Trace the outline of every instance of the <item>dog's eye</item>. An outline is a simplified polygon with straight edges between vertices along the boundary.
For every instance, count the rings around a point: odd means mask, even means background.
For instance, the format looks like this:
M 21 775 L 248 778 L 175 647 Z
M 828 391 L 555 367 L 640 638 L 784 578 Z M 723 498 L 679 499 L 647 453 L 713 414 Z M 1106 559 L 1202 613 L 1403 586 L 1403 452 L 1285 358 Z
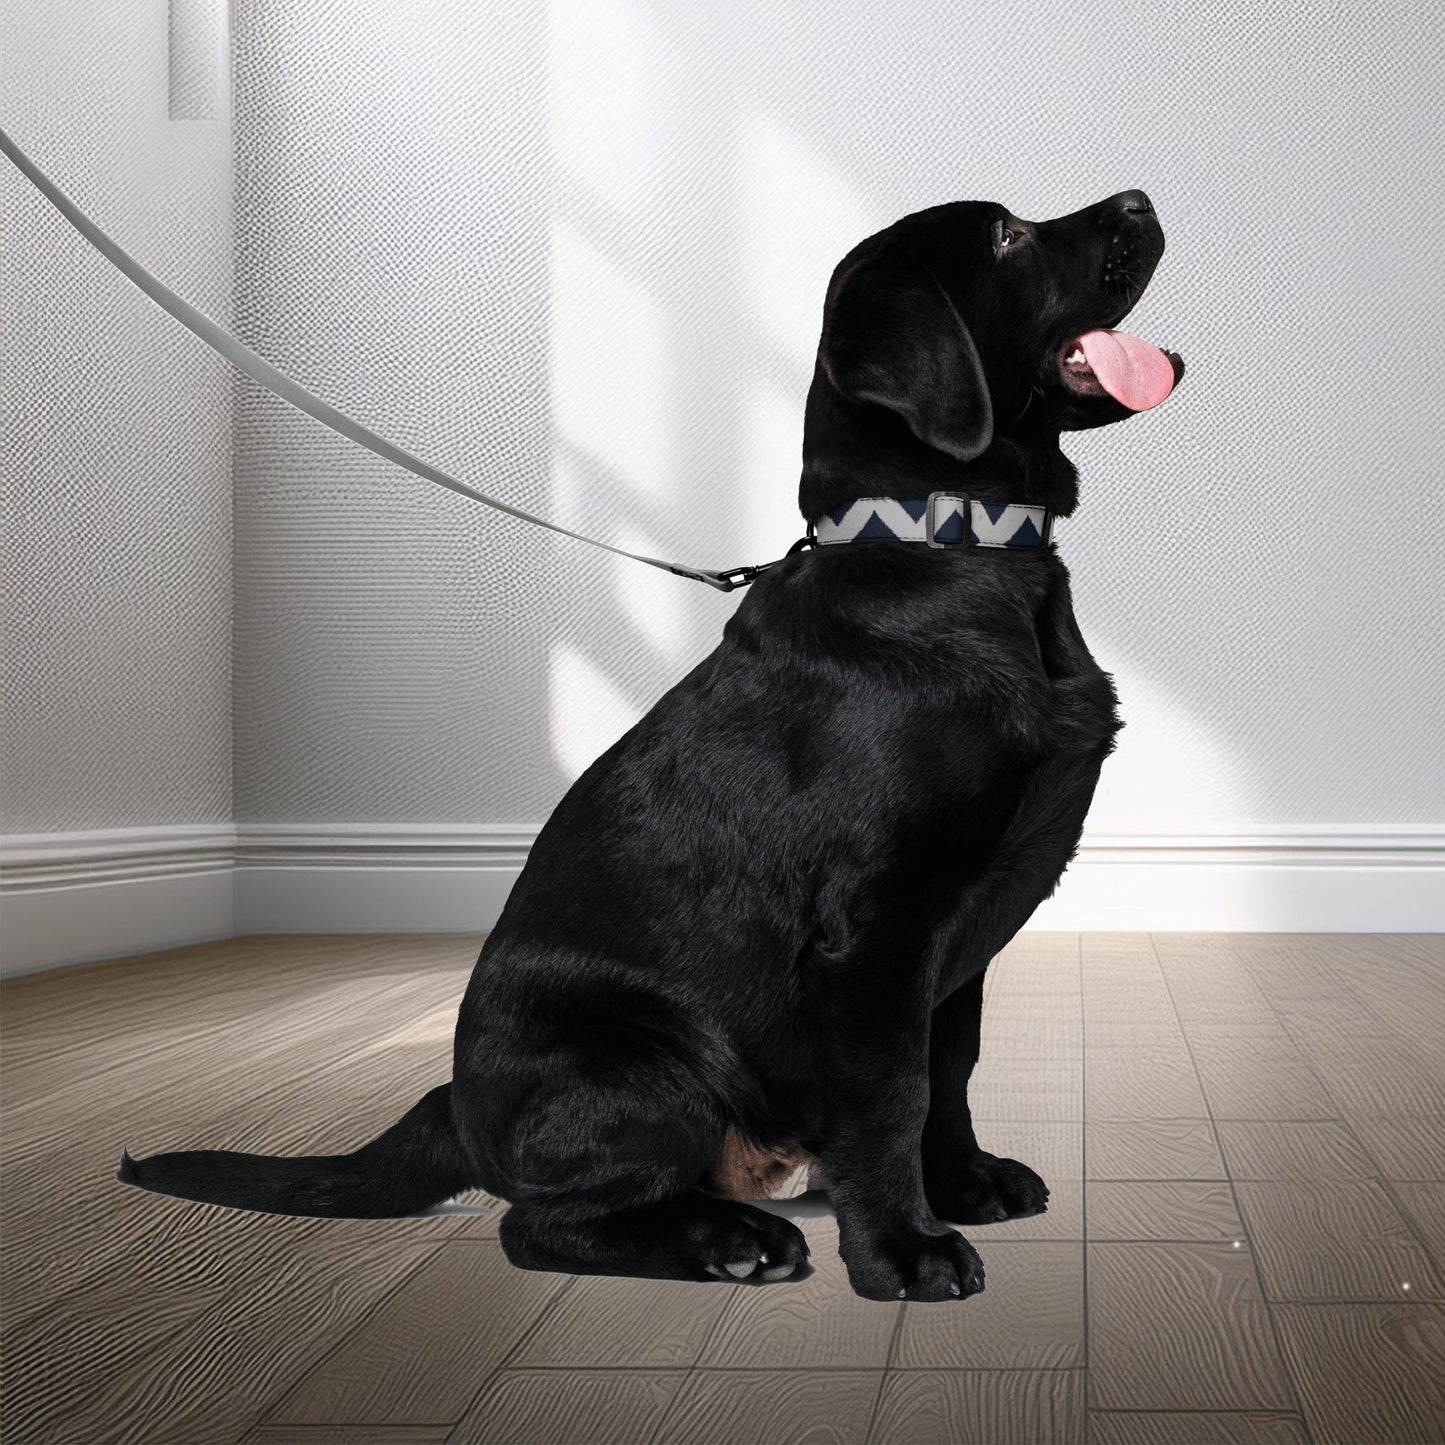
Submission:
M 991 232 L 991 239 L 994 256 L 999 256 L 1017 242 L 1020 238 L 1020 233 L 1011 228 L 1001 219 L 997 219 L 992 223 Z

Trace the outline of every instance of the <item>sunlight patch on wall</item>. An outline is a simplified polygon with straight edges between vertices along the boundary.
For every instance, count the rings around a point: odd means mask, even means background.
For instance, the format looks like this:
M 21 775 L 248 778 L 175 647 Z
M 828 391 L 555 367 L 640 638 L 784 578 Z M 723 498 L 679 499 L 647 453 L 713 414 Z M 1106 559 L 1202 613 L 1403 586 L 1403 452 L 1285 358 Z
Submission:
M 1231 735 L 1182 705 L 1177 697 L 1158 688 L 1146 674 L 1127 664 L 1112 664 L 1107 639 L 1090 645 L 1101 666 L 1113 673 L 1125 725 L 1114 753 L 1106 760 L 1088 824 L 1089 834 L 1169 834 L 1193 831 L 1184 820 L 1250 818 L 1254 812 L 1247 780 L 1242 774 L 1239 747 Z
M 688 613 L 680 604 L 678 578 L 625 557 L 611 557 L 612 590 L 628 621 L 670 664 L 681 664 L 688 651 Z M 624 525 L 609 540 L 631 552 L 656 557 L 665 549 L 654 535 Z
M 551 471 L 551 494 L 554 518 L 559 524 L 585 533 L 588 523 L 586 510 L 587 490 L 586 480 L 578 466 L 559 450 L 553 450 Z
M 875 228 L 859 193 L 835 166 L 768 118 L 757 118 L 743 124 L 740 209 L 742 238 L 741 283 L 749 309 L 764 334 L 810 376 L 815 358 L 826 286 L 836 262 Z
M 630 701 L 594 663 L 573 646 L 562 644 L 553 649 L 549 677 L 553 755 L 570 783 L 641 718 L 644 708 Z
M 551 231 L 551 357 L 550 391 L 557 436 L 606 469 L 591 482 L 608 487 L 609 499 L 624 487 L 653 500 L 666 499 L 676 482 L 667 427 L 659 424 L 668 407 L 668 353 L 663 316 L 646 292 L 566 222 L 557 221 Z
M 736 530 L 748 561 L 770 560 L 782 554 L 805 530 L 797 508 L 798 486 L 801 463 L 802 410 L 801 398 L 784 394 L 777 387 L 757 382 L 739 390 L 742 429 L 738 471 L 738 519 Z

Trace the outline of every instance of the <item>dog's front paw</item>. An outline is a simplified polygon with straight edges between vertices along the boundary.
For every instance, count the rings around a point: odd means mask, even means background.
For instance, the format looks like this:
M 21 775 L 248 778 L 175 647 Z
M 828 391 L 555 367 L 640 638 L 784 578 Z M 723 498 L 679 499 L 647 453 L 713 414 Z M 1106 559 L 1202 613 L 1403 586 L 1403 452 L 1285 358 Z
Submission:
M 984 1267 L 978 1254 L 964 1237 L 951 1229 L 935 1234 L 909 1228 L 884 1233 L 842 1234 L 839 1247 L 853 1291 L 865 1298 L 878 1300 L 941 1301 L 962 1298 L 984 1290 Z
M 925 1190 L 929 1205 L 939 1218 L 963 1225 L 984 1224 L 1047 1212 L 1050 1191 L 1044 1181 L 1029 1167 L 1017 1161 L 980 1151 L 941 1168 L 925 1171 Z

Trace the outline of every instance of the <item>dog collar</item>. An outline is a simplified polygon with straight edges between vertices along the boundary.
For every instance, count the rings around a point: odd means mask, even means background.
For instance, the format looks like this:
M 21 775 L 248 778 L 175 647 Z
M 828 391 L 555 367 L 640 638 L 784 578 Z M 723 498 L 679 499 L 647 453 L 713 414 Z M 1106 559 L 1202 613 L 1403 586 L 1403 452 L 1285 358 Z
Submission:
M 923 542 L 934 548 L 968 546 L 1036 550 L 1048 544 L 1052 536 L 1053 514 L 1043 506 L 982 501 L 962 492 L 939 491 L 922 498 L 861 497 L 846 501 L 814 521 L 814 535 L 818 545 L 881 540 Z

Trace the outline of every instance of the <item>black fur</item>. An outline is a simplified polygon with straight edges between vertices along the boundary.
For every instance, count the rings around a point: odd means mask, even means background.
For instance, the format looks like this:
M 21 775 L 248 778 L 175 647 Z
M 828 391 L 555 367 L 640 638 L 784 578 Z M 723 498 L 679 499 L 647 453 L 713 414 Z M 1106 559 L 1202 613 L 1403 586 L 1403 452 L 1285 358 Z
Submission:
M 766 573 L 749 589 L 717 648 L 583 774 L 547 821 L 479 959 L 459 1014 L 452 1084 L 434 1091 L 387 1133 L 352 1156 L 298 1160 L 209 1152 L 123 1160 L 119 1178 L 152 1190 L 253 1209 L 339 1216 L 404 1214 L 474 1186 L 512 1201 L 500 1234 L 509 1259 L 525 1268 L 677 1278 L 792 1273 L 807 1251 L 789 1222 L 699 1187 L 730 1132 L 766 1146 L 797 1141 L 820 1157 L 853 1287 L 868 1298 L 950 1299 L 983 1288 L 979 1256 L 943 1219 L 973 1223 L 1046 1208 L 1047 1186 L 1025 1166 L 981 1151 L 973 1133 L 966 1088 L 978 1052 L 983 970 L 1054 887 L 1075 850 L 1101 765 L 1119 727 L 1111 681 L 1090 656 L 1072 614 L 1068 574 L 1054 547 L 1008 552 L 873 541 L 800 552 Z M 1127 192 L 1062 219 L 1031 226 L 991 203 L 954 203 L 912 215 L 854 249 L 834 273 L 806 418 L 800 505 L 809 519 L 855 495 L 920 496 L 943 489 L 1073 511 L 1077 475 L 1059 448 L 1059 433 L 1123 419 L 1125 407 L 1062 381 L 1061 349 L 1080 332 L 1117 323 L 1143 290 L 1164 248 L 1161 228 L 1140 192 Z

